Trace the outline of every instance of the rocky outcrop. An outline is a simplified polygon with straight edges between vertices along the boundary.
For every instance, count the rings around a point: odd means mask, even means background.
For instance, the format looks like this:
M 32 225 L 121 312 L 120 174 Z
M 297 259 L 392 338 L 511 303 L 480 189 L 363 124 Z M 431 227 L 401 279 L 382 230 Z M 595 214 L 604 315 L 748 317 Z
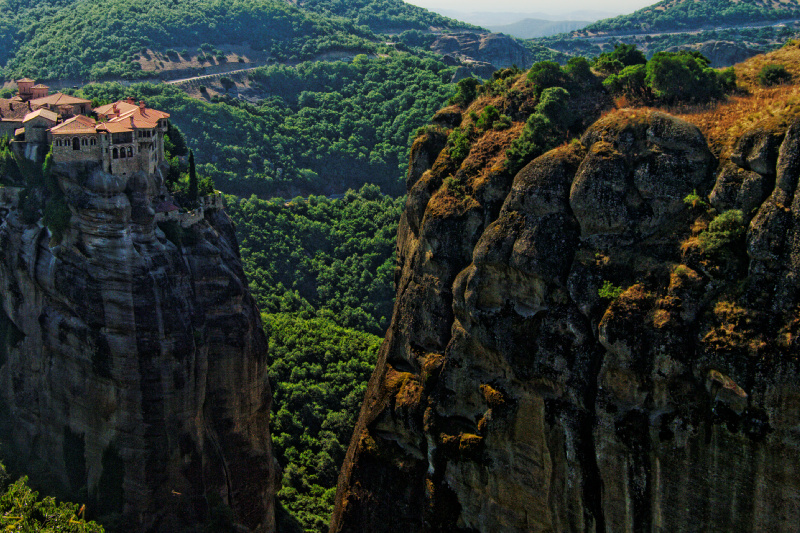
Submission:
M 699 52 L 710 60 L 711 66 L 715 68 L 727 67 L 744 61 L 752 57 L 765 52 L 763 47 L 751 44 L 747 45 L 731 41 L 724 41 L 713 40 L 702 42 L 670 47 L 665 50 L 669 52 L 676 52 L 682 50 L 695 51 Z
M 535 158 L 507 184 L 501 180 L 483 185 L 480 193 L 464 182 L 465 198 L 442 203 L 453 171 L 445 148 L 433 159 L 434 137 L 413 145 L 408 201 L 399 231 L 396 306 L 339 480 L 331 532 L 486 531 L 794 531 L 800 518 L 798 465 L 800 460 L 798 375 L 800 198 L 795 192 L 800 174 L 800 120 L 784 121 L 782 127 L 755 127 L 743 135 L 731 157 L 717 162 L 698 128 L 659 112 L 620 110 L 597 121 L 580 140 Z M 491 209 L 488 197 L 504 197 L 500 210 Z
M 438 54 L 454 56 L 464 60 L 486 64 L 491 64 L 495 69 L 506 68 L 516 65 L 520 68 L 526 68 L 530 66 L 532 60 L 528 51 L 514 39 L 506 35 L 495 33 L 482 34 L 467 32 L 462 33 L 440 34 L 431 46 L 432 50 Z
M 140 173 L 128 177 L 105 174 L 98 167 L 70 165 L 54 169 L 56 181 L 68 211 L 69 223 L 64 231 L 51 232 L 31 211 L 31 197 L 43 191 L 31 188 L 16 205 L 6 206 L 0 226 L 3 346 L 0 361 L 0 411 L 9 432 L 2 437 L 16 451 L 16 461 L 29 466 L 43 465 L 49 480 L 55 480 L 80 501 L 86 501 L 91 515 L 105 517 L 110 531 L 191 531 L 204 521 L 225 516 L 230 507 L 234 523 L 253 531 L 273 531 L 274 468 L 268 428 L 271 397 L 267 376 L 267 342 L 242 269 L 232 224 L 222 209 L 205 209 L 204 220 L 183 228 L 175 221 L 157 225 L 153 206 L 168 200 L 161 178 Z

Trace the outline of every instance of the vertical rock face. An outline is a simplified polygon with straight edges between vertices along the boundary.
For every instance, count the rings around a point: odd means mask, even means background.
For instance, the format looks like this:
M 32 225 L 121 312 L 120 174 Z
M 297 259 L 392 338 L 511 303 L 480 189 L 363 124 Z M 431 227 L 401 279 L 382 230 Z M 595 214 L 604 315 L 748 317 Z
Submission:
M 498 183 L 492 195 L 506 198 L 496 214 L 477 195 L 449 212 L 441 208 L 441 180 L 449 173 L 446 148 L 434 163 L 430 151 L 442 141 L 418 139 L 413 148 L 408 202 L 399 233 L 396 308 L 340 477 L 331 531 L 793 531 L 800 519 L 798 350 L 800 251 L 800 195 L 795 194 L 800 173 L 800 126 L 757 127 L 744 134 L 730 157 L 718 163 L 697 128 L 662 113 L 623 111 L 610 114 L 591 126 L 580 141 L 535 158 L 507 187 Z
M 255 531 L 273 531 L 274 470 L 268 428 L 271 397 L 266 371 L 267 342 L 245 279 L 231 222 L 222 210 L 206 210 L 204 220 L 184 229 L 175 221 L 164 226 L 170 238 L 157 226 L 152 205 L 163 200 L 165 194 L 160 177 L 142 174 L 126 177 L 106 175 L 96 168 L 74 166 L 54 169 L 71 214 L 71 222 L 58 245 L 41 223 L 25 224 L 20 208 L 10 210 L 0 226 L 0 277 L 5 344 L 0 362 L 0 399 L 3 416 L 12 429 L 7 436 L 22 463 L 43 463 L 54 478 L 77 495 L 83 494 L 96 514 L 119 518 L 117 528 L 135 531 L 181 531 L 230 506 L 235 522 Z

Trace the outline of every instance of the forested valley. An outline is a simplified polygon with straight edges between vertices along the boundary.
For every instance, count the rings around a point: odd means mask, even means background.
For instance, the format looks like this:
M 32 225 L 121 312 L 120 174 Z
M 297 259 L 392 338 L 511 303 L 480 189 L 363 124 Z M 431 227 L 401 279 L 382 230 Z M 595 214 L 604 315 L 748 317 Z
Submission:
M 224 194 L 227 213 L 235 223 L 241 258 L 269 340 L 269 375 L 274 398 L 271 430 L 275 453 L 284 470 L 278 517 L 280 531 L 327 531 L 337 477 L 377 354 L 393 310 L 396 233 L 405 201 L 409 149 L 415 139 L 442 135 L 454 160 L 464 161 L 485 136 L 509 137 L 508 149 L 495 168 L 511 176 L 533 157 L 579 136 L 584 126 L 579 112 L 615 98 L 641 105 L 699 104 L 724 97 L 737 89 L 733 71 L 715 71 L 699 53 L 658 54 L 651 60 L 632 46 L 616 44 L 601 46 L 564 36 L 524 43 L 537 59 L 549 59 L 527 71 L 514 67 L 499 70 L 489 81 L 468 77 L 456 83 L 459 67 L 426 50 L 433 38 L 430 29 L 477 29 L 399 1 L 302 1 L 295 5 L 277 1 L 219 0 L 109 2 L 2 0 L 7 16 L 0 18 L 0 60 L 4 77 L 135 80 L 153 75 L 141 68 L 157 49 L 174 58 L 215 66 L 231 61 L 222 48 L 248 34 L 250 49 L 270 59 L 247 74 L 247 84 L 260 98 L 239 99 L 234 91 L 212 98 L 193 98 L 178 86 L 161 83 L 96 82 L 65 91 L 103 105 L 130 96 L 171 114 L 170 167 L 177 182 L 187 184 L 189 149 L 201 178 Z M 23 495 L 32 515 L 45 508 L 68 523 L 79 509 L 50 502 L 36 503 L 25 484 L 11 484 L 0 469 L 4 511 Z M 640 14 L 645 23 L 661 29 L 681 28 L 708 15 L 685 7 L 669 20 L 649 11 Z M 450 103 L 450 115 L 469 117 L 463 124 L 429 126 L 433 114 Z M 464 203 L 469 196 L 463 183 L 451 177 L 446 183 L 447 201 Z M 487 101 L 533 101 L 524 113 L 508 115 Z M 785 39 L 794 29 L 748 30 L 753 39 Z M 596 32 L 639 27 L 640 19 L 595 24 Z M 650 38 L 652 48 L 685 44 L 678 35 Z M 747 1 L 723 16 L 737 22 L 754 8 Z M 345 61 L 316 61 L 328 51 L 352 55 Z M 481 100 L 480 113 L 467 111 L 475 100 Z M 768 19 L 779 18 L 784 12 L 771 8 Z M 680 77 L 688 82 L 682 89 L 670 82 Z

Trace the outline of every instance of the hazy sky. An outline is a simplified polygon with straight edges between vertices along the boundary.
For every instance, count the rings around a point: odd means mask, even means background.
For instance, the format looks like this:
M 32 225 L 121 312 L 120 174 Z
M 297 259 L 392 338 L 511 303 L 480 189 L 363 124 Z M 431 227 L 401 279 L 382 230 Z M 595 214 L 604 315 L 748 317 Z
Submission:
M 620 13 L 630 13 L 640 8 L 656 3 L 659 0 L 605 0 L 600 2 L 585 0 L 449 0 L 404 0 L 409 3 L 431 9 L 442 8 L 467 12 L 473 11 L 482 12 L 509 12 L 532 13 L 540 12 L 554 15 L 582 10 L 615 12 Z

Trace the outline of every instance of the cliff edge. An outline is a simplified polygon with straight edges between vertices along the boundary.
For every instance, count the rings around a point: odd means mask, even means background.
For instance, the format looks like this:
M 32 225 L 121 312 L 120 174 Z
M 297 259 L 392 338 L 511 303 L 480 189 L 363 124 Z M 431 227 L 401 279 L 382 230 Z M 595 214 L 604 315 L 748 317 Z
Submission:
M 222 516 L 252 531 L 274 531 L 274 469 L 268 428 L 271 397 L 267 376 L 267 342 L 242 269 L 232 224 L 219 205 L 193 217 L 155 212 L 160 204 L 173 206 L 159 174 L 110 175 L 91 164 L 56 165 L 44 179 L 47 186 L 1 189 L 0 282 L 2 289 L 2 352 L 0 356 L 0 401 L 4 443 L 15 452 L 15 462 L 29 466 L 33 481 L 48 479 L 87 504 L 90 512 L 103 518 L 109 531 L 180 531 Z M 56 230 L 54 224 L 60 206 L 62 225 Z
M 476 166 L 474 157 L 497 132 L 488 131 L 472 147 L 463 164 L 454 163 L 444 136 L 428 131 L 412 147 L 408 200 L 398 234 L 397 296 L 394 312 L 339 481 L 331 532 L 488 531 L 794 531 L 800 518 L 798 354 L 800 266 L 800 115 L 797 103 L 785 102 L 761 121 L 742 120 L 728 129 L 730 144 L 712 147 L 697 125 L 651 109 L 615 109 L 595 122 L 580 137 L 532 160 L 510 180 L 499 179 L 495 161 Z M 474 116 L 489 103 L 513 116 L 516 103 L 483 97 L 469 107 Z

